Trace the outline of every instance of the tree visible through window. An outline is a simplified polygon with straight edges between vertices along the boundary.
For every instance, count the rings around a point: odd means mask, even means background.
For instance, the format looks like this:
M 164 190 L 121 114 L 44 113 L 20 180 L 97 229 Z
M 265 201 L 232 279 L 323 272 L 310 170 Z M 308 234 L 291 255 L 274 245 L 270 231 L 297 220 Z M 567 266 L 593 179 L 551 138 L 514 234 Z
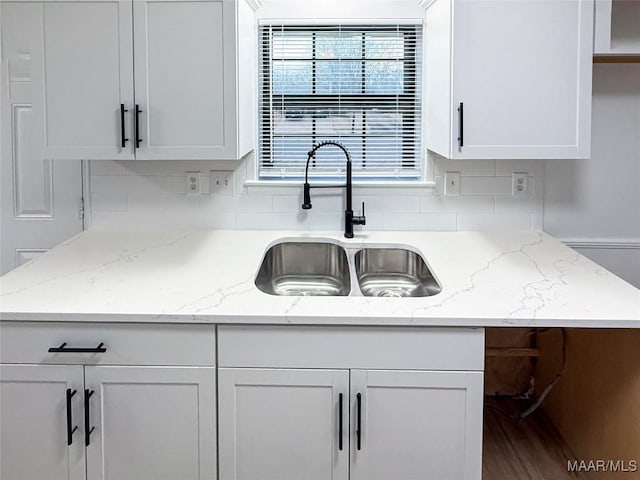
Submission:
M 259 174 L 261 178 L 298 178 L 302 176 L 308 152 L 314 143 L 330 139 L 342 142 L 350 151 L 354 165 L 354 178 L 417 178 L 420 174 L 420 137 L 421 25 L 334 25 L 316 26 L 284 25 L 265 25 L 260 27 Z M 310 170 L 310 175 L 329 179 L 343 175 L 345 159 L 338 150 L 322 149 Z

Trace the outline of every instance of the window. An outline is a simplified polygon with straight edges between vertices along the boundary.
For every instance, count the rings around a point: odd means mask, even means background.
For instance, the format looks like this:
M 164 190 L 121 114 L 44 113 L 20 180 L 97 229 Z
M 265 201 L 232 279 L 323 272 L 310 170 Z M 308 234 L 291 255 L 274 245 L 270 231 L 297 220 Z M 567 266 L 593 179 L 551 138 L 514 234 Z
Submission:
M 421 36 L 422 26 L 414 24 L 397 25 L 260 25 L 259 160 L 259 179 L 300 179 L 303 175 L 308 152 L 315 143 L 330 139 L 342 142 L 352 154 L 354 179 L 418 179 L 421 174 L 420 136 Z M 326 148 L 319 151 L 309 170 L 310 177 L 331 180 L 344 176 L 345 164 L 343 154 L 336 148 Z

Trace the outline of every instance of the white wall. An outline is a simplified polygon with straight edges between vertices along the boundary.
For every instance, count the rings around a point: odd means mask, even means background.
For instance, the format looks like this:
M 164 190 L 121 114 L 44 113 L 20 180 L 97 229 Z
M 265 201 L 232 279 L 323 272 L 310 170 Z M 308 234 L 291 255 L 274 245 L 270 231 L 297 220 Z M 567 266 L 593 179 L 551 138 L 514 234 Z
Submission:
M 546 161 L 544 176 L 544 230 L 576 247 L 579 251 L 625 279 L 640 287 L 640 64 L 595 64 L 594 68 L 593 91 L 592 157 L 588 160 L 563 161 Z
M 344 189 L 312 191 L 313 210 L 301 211 L 301 184 L 290 187 L 244 187 L 249 161 L 240 163 L 160 161 L 156 162 L 142 161 L 119 162 L 113 161 L 91 161 L 90 165 L 91 225 L 100 227 L 133 224 L 154 224 L 184 228 L 293 229 L 300 230 L 339 230 L 343 228 Z M 541 164 L 535 161 L 451 161 L 438 157 L 435 161 L 436 189 L 424 186 L 372 188 L 354 187 L 354 208 L 359 213 L 361 201 L 366 201 L 367 229 L 454 230 L 524 230 L 541 229 L 542 194 L 537 187 L 542 185 Z M 212 170 L 235 167 L 233 192 L 210 193 L 209 183 Z M 461 175 L 461 195 L 456 197 L 440 195 L 443 171 L 459 171 Z M 531 195 L 524 198 L 511 196 L 511 175 L 513 171 L 530 173 Z M 201 171 L 203 196 L 186 195 L 185 175 L 186 171 Z

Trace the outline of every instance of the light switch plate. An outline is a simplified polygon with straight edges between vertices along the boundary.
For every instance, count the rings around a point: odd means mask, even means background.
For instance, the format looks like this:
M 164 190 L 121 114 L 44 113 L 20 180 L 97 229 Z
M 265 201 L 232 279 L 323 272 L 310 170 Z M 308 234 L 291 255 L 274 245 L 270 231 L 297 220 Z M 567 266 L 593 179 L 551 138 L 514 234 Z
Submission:
M 233 176 L 235 172 L 231 171 L 211 171 L 211 177 L 210 190 L 212 194 L 222 194 L 229 195 L 233 194 L 234 184 Z
M 444 179 L 444 195 L 451 196 L 460 195 L 460 172 L 445 172 Z

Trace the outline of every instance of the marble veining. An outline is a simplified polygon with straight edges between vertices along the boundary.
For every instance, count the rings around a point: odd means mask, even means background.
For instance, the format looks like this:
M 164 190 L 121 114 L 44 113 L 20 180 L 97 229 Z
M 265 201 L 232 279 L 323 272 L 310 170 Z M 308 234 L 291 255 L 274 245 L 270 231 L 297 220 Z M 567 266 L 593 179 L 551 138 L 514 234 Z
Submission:
M 0 316 L 2 320 L 228 323 L 475 326 L 540 326 L 640 328 L 640 291 L 543 232 L 360 232 L 352 240 L 344 240 L 338 232 L 241 231 L 222 230 L 177 232 L 132 230 L 121 232 L 95 229 L 83 233 L 63 243 L 49 252 L 0 278 Z M 258 290 L 253 281 L 268 245 L 282 238 L 328 239 L 359 247 L 374 244 L 405 244 L 413 247 L 423 255 L 443 287 L 438 296 L 413 298 L 367 297 L 274 297 Z

